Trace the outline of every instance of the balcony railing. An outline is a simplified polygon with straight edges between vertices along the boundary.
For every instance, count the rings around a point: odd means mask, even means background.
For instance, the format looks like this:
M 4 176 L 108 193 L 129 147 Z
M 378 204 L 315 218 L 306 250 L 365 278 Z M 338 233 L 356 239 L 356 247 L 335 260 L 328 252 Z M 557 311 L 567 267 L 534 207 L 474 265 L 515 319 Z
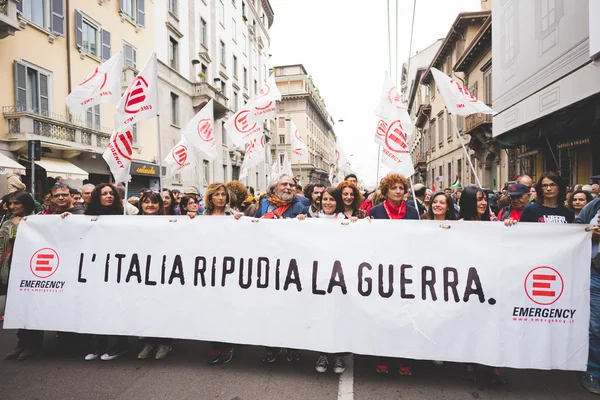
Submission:
M 70 119 L 65 116 L 20 105 L 18 106 L 2 106 L 2 113 L 7 122 L 8 127 L 7 136 L 8 140 L 21 140 L 30 139 L 25 135 L 36 135 L 42 137 L 46 142 L 65 145 L 84 150 L 90 150 L 101 152 L 107 147 L 111 130 L 107 128 L 96 126 L 92 130 L 85 122 L 78 119 Z
M 488 114 L 483 114 L 479 113 L 477 114 L 471 114 L 465 118 L 464 133 L 468 133 L 470 131 L 483 124 L 492 124 L 492 115 Z
M 4 38 L 8 36 L 13 35 L 20 30 L 19 23 L 17 16 L 17 5 L 18 1 L 14 0 L 0 0 L 0 39 Z

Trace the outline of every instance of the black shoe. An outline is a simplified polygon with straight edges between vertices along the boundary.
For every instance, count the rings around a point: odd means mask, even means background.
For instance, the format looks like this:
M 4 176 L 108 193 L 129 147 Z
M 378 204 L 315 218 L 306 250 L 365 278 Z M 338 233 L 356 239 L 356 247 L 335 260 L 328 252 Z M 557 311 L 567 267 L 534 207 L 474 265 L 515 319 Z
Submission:
M 288 349 L 287 352 L 286 358 L 288 362 L 296 362 L 300 361 L 301 357 L 299 351 L 294 349 Z
M 19 355 L 18 358 L 19 361 L 22 361 L 27 359 L 35 355 L 38 352 L 26 347 Z
M 472 365 L 466 365 L 462 373 L 462 378 L 469 381 L 476 382 L 477 378 L 474 369 Z
M 9 352 L 5 355 L 5 360 L 10 360 L 18 358 L 19 356 L 24 350 L 22 347 L 18 347 L 13 350 Z
M 275 352 L 270 350 L 267 350 L 263 359 L 263 362 L 268 363 L 273 363 L 277 360 L 277 356 Z
M 233 357 L 234 348 L 232 347 L 226 347 L 228 348 L 223 348 L 220 353 L 220 358 L 218 359 L 218 363 L 221 364 L 225 364 L 229 362 Z

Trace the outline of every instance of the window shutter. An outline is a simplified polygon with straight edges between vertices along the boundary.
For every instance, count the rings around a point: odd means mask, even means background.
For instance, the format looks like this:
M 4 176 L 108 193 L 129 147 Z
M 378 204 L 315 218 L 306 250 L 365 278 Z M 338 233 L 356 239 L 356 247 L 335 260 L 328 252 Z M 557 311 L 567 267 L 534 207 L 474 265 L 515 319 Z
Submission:
M 138 0 L 137 5 L 138 5 L 137 16 L 137 24 L 142 27 L 146 26 L 145 25 L 145 0 Z
M 64 0 L 51 0 L 51 14 L 52 12 L 51 21 L 51 31 L 57 35 L 64 36 L 65 32 L 64 21 Z
M 76 31 L 75 40 L 77 48 L 81 49 L 83 44 L 83 38 L 82 15 L 79 11 L 75 10 L 75 23 Z
M 21 13 L 23 13 L 23 1 L 21 1 L 16 4 L 17 7 L 17 11 Z
M 110 32 L 103 29 L 101 35 L 102 39 L 102 48 L 101 57 L 103 61 L 108 60 L 111 56 L 111 34 Z
M 40 111 L 42 115 L 48 115 L 49 111 L 49 78 L 47 75 L 39 73 L 39 82 L 40 104 Z
M 14 61 L 15 96 L 15 104 L 17 111 L 26 111 L 27 98 L 26 79 L 26 66 L 16 61 Z
M 123 11 L 123 1 L 125 0 L 119 0 L 119 9 L 122 13 Z

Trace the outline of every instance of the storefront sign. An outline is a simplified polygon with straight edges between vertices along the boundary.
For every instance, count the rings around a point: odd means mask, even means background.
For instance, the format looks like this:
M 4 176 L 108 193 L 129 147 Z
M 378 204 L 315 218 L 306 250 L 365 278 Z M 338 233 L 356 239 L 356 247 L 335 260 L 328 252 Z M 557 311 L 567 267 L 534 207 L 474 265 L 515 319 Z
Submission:
M 528 157 L 531 156 L 536 155 L 540 152 L 539 151 L 538 149 L 534 149 L 520 154 L 519 157 L 520 158 Z
M 591 143 L 591 138 L 584 138 L 586 139 L 575 140 L 562 143 L 561 143 L 556 146 L 558 150 L 559 149 L 569 148 L 578 146 Z
M 131 167 L 131 175 L 136 175 L 154 177 L 159 177 L 159 169 L 158 165 L 152 163 L 148 163 L 132 162 Z M 165 173 L 165 167 L 163 167 L 163 176 Z

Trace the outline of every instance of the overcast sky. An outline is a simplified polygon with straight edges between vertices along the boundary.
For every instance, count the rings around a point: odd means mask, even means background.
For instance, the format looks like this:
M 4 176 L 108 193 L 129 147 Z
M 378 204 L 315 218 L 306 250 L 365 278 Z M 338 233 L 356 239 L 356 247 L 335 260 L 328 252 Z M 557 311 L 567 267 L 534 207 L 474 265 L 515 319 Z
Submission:
M 335 124 L 335 131 L 359 178 L 369 185 L 375 184 L 377 167 L 377 146 L 373 140 L 376 118 L 374 114 L 385 72 L 389 69 L 387 11 L 387 0 L 270 0 L 275 14 L 274 23 L 271 29 L 271 66 L 301 63 L 312 77 L 327 105 L 328 110 L 335 121 L 344 120 Z M 417 0 L 412 50 L 412 55 L 425 48 L 436 40 L 444 37 L 459 12 L 480 10 L 480 0 Z M 395 0 L 390 0 L 390 27 L 394 39 L 396 28 L 396 18 L 395 5 L 398 1 L 398 81 L 401 74 L 401 65 L 408 59 L 413 0 Z M 392 55 L 392 77 L 396 75 L 396 56 Z M 395 52 L 396 44 L 392 38 L 392 51 Z M 387 171 L 382 167 L 379 178 Z

